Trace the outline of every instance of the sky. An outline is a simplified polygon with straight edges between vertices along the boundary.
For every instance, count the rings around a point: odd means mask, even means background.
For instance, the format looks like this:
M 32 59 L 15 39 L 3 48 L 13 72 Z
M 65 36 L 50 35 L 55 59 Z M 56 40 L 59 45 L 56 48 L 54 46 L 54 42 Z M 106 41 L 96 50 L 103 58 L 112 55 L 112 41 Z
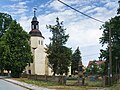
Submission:
M 99 54 L 100 53 L 99 50 L 104 47 L 99 43 L 100 41 L 100 39 L 99 39 L 102 35 L 103 30 L 100 30 L 100 26 L 101 27 L 103 23 L 93 20 L 67 7 L 56 0 L 0 0 L 0 12 L 9 14 L 23 27 L 23 29 L 29 33 L 29 32 L 31 29 L 31 22 L 33 15 L 33 8 L 37 8 L 36 15 L 39 22 L 39 29 L 44 37 L 45 37 L 44 44 L 49 44 L 50 40 L 49 39 L 52 35 L 49 29 L 46 28 L 46 25 L 55 25 L 56 23 L 56 18 L 59 17 L 60 21 L 63 21 L 64 28 L 66 28 L 66 34 L 70 34 L 68 35 L 70 36 L 66 44 L 68 47 L 72 48 L 72 49 L 74 53 L 75 49 L 79 46 L 81 53 L 83 65 L 87 66 L 89 61 L 94 60 L 98 60 Z M 115 16 L 117 12 L 118 6 L 118 0 L 60 0 L 62 1 L 76 9 L 86 14 L 91 16 L 104 22 L 109 20 L 110 18 Z

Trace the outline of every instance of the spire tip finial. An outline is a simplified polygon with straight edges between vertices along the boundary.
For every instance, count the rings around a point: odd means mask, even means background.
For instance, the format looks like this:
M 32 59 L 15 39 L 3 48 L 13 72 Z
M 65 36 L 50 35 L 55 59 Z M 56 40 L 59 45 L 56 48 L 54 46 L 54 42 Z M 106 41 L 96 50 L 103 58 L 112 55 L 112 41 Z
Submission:
M 38 9 L 34 7 L 34 18 L 36 15 L 36 10 Z

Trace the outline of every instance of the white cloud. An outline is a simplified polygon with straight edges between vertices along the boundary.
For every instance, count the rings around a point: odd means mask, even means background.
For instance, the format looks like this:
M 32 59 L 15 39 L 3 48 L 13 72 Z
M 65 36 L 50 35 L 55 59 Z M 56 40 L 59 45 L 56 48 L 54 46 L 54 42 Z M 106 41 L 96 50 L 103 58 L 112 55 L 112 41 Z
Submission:
M 5 8 L 7 8 L 7 12 L 11 13 L 10 14 L 10 15 L 15 16 L 15 15 L 20 16 L 22 14 L 26 14 L 24 13 L 28 11 L 27 7 L 28 8 L 27 4 L 26 6 L 27 2 L 28 1 L 20 2 L 22 1 L 15 3 L 16 4 L 11 4 L 2 6 L 3 10 Z
M 10 1 L 14 1 L 14 2 L 18 1 L 22 1 L 20 0 L 8 0 Z
M 51 36 L 51 32 L 50 34 L 49 30 L 46 29 L 46 23 L 47 25 L 51 24 L 53 25 L 57 23 L 55 23 L 55 19 L 58 15 L 58 18 L 60 15 L 60 21 L 64 21 L 64 23 L 63 23 L 65 27 L 66 29 L 67 27 L 66 34 L 67 32 L 70 36 L 70 37 L 67 43 L 68 46 L 73 48 L 73 50 L 75 50 L 77 46 L 83 47 L 84 46 L 92 45 L 93 44 L 97 45 L 99 42 L 99 38 L 101 35 L 101 31 L 99 29 L 100 23 L 96 23 L 95 21 L 88 19 L 86 19 L 81 21 L 71 22 L 74 21 L 74 16 L 71 15 L 72 12 L 68 13 L 68 15 L 66 15 L 67 10 L 66 12 L 53 13 L 46 15 L 39 16 L 38 19 L 40 22 L 40 29 L 43 34 L 44 35 L 46 39 L 45 38 L 45 43 L 48 44 L 49 42 L 49 37 Z
M 22 16 L 19 20 L 20 21 L 18 21 L 25 31 L 26 30 L 28 33 L 31 29 L 31 18 L 30 18 L 26 16 Z
M 116 2 L 108 2 L 110 3 L 106 3 L 105 6 L 106 7 L 110 9 L 117 8 L 118 7 L 118 3 Z
M 27 3 L 25 2 L 19 2 L 19 5 L 25 5 Z
M 67 8 L 69 7 L 67 7 L 63 4 L 57 0 L 55 0 L 49 4 L 49 8 L 56 9 L 54 10 L 62 11 L 66 9 Z M 66 3 L 69 5 L 80 4 L 82 2 L 79 0 L 59 0 Z
M 60 3 L 56 0 L 55 0 L 49 4 L 49 8 L 52 8 L 56 10 L 62 10 L 64 6 L 64 5 Z

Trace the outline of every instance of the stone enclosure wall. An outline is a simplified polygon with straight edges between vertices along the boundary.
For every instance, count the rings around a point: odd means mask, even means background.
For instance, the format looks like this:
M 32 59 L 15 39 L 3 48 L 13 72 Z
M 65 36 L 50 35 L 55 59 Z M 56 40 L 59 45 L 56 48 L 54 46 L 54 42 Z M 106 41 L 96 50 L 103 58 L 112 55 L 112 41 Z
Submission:
M 27 75 L 21 75 L 22 78 L 26 78 L 34 80 L 47 81 L 56 83 L 64 85 L 66 84 L 66 76 L 54 76 L 40 75 L 31 75 L 25 74 Z

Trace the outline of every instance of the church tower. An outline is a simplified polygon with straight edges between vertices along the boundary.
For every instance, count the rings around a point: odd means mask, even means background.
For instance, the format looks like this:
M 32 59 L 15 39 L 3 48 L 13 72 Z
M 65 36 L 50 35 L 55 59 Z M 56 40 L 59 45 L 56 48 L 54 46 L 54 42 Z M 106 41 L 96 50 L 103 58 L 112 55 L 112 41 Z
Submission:
M 29 33 L 31 37 L 30 38 L 30 42 L 31 48 L 33 55 L 33 63 L 30 63 L 27 67 L 28 70 L 27 71 L 28 74 L 34 74 L 41 75 L 45 75 L 45 52 L 43 43 L 44 39 L 44 37 L 43 37 L 41 32 L 39 30 L 39 22 L 37 21 L 36 12 L 36 8 L 34 11 L 34 17 L 32 18 L 31 25 L 31 31 Z

